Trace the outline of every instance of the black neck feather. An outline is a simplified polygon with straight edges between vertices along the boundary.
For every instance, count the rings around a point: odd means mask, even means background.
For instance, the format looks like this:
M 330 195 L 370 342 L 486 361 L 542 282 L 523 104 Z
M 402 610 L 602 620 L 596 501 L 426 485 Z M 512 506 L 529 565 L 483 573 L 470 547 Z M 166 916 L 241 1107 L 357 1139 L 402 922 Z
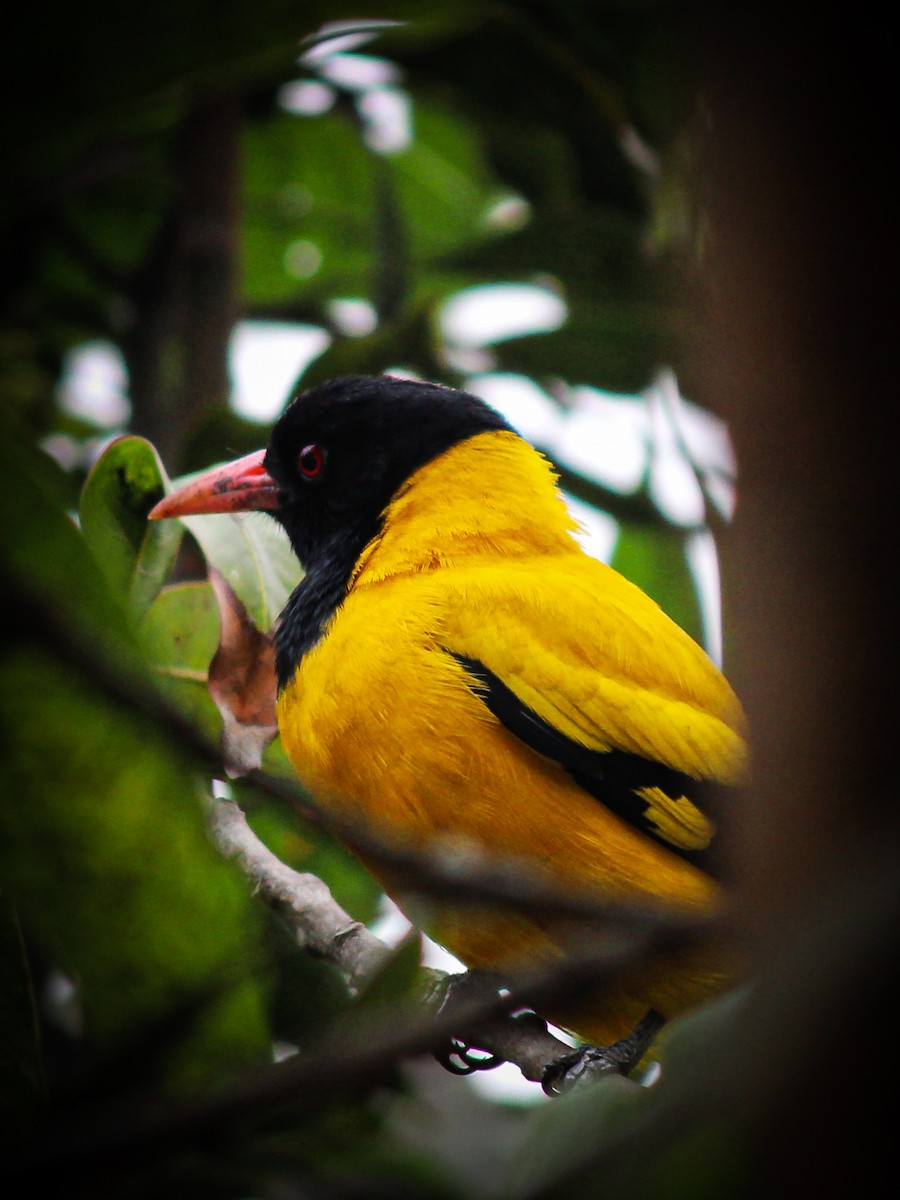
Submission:
M 293 677 L 304 655 L 319 642 L 328 623 L 346 598 L 357 559 L 369 537 L 362 536 L 351 541 L 346 539 L 343 546 L 335 545 L 309 563 L 304 576 L 289 598 L 280 616 L 275 633 L 276 665 L 279 692 L 283 689 Z

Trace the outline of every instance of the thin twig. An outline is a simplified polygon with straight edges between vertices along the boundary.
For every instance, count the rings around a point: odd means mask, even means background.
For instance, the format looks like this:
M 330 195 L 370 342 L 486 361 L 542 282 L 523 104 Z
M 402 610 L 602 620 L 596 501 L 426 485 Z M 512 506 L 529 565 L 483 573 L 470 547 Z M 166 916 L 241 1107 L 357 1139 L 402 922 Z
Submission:
M 242 810 L 234 801 L 219 798 L 211 806 L 210 825 L 216 843 L 225 854 L 236 859 L 264 900 L 286 920 L 302 947 L 332 962 L 342 971 L 351 987 L 358 989 L 390 958 L 390 948 L 361 923 L 352 918 L 334 899 L 327 885 L 315 875 L 296 871 L 284 863 L 264 845 L 251 829 Z

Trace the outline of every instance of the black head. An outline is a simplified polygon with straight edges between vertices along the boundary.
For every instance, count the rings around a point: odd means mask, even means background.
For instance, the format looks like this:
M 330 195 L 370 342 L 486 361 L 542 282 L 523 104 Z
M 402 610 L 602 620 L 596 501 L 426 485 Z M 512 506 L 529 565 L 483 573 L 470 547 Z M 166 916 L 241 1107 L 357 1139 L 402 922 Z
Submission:
M 280 508 L 273 514 L 285 528 L 302 563 L 309 570 L 325 559 L 334 559 L 337 546 L 354 561 L 366 543 L 377 531 L 384 510 L 411 473 L 454 445 L 483 431 L 510 429 L 505 420 L 475 396 L 438 385 L 384 376 L 352 376 L 331 380 L 296 396 L 274 427 L 264 465 L 281 489 Z

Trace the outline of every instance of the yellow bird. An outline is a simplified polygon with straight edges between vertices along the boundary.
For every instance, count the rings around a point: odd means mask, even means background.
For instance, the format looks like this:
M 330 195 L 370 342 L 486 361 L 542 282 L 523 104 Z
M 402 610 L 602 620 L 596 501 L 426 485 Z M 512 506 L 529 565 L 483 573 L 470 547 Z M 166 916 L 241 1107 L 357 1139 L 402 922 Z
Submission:
M 710 784 L 737 785 L 747 770 L 743 715 L 735 693 L 702 649 L 637 587 L 583 550 L 550 464 L 479 398 L 438 385 L 382 376 L 337 378 L 296 396 L 275 425 L 268 448 L 209 472 L 158 504 L 152 517 L 263 509 L 282 524 L 306 573 L 280 616 L 276 632 L 279 734 L 298 776 L 322 810 L 376 842 L 411 850 L 444 842 L 519 861 L 560 889 L 676 915 L 713 916 L 724 902 L 721 887 L 708 872 L 707 853 L 715 828 L 700 803 Z M 626 1038 L 649 1012 L 668 1019 L 729 983 L 729 957 L 712 942 L 640 965 L 614 986 L 544 1015 L 601 1046 Z M 443 901 L 427 914 L 424 930 L 468 966 L 514 975 L 583 948 L 573 919 Z M 402 909 L 409 880 L 368 853 L 366 862 Z

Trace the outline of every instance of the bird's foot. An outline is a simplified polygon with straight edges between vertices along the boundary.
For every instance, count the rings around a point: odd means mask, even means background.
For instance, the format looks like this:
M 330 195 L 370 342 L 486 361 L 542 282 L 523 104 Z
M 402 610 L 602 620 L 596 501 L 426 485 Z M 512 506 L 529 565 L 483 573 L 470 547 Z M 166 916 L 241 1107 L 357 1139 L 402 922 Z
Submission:
M 665 1022 L 661 1015 L 651 1010 L 628 1036 L 606 1047 L 586 1046 L 560 1057 L 549 1064 L 545 1070 L 541 1081 L 544 1092 L 551 1096 L 559 1095 L 611 1073 L 627 1075 L 640 1061 Z
M 502 976 L 496 973 L 482 970 L 471 970 L 463 973 L 448 976 L 442 980 L 436 991 L 437 1011 L 442 1014 L 467 1004 L 496 997 L 506 985 Z M 457 1075 L 469 1075 L 475 1072 L 493 1069 L 505 1061 L 501 1056 L 479 1048 L 476 1044 L 460 1038 L 452 1037 L 445 1044 L 434 1051 L 434 1056 L 445 1069 Z
M 480 1071 L 489 1070 L 501 1065 L 505 1061 L 501 1056 L 469 1045 L 462 1039 L 450 1038 L 444 1046 L 434 1051 L 434 1057 L 446 1070 L 454 1074 L 464 1076 Z

